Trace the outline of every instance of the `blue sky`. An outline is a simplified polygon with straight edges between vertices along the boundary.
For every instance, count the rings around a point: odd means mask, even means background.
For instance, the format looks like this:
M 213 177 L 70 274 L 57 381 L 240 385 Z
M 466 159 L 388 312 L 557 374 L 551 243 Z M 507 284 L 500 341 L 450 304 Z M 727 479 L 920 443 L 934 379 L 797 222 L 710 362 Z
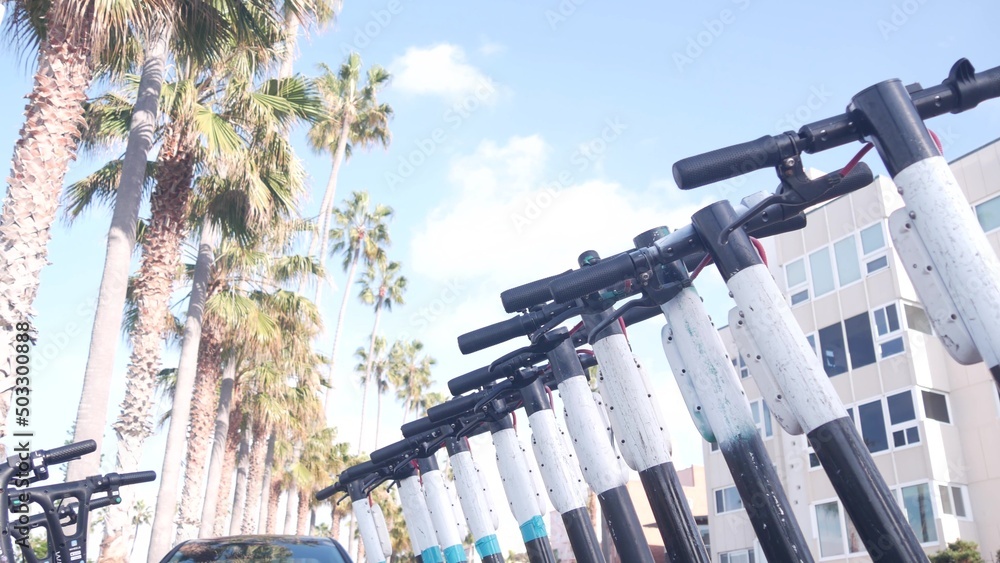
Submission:
M 385 336 L 420 338 L 439 363 L 434 374 L 440 390 L 448 379 L 489 362 L 514 344 L 462 358 L 453 339 L 460 333 L 505 318 L 497 293 L 505 288 L 574 266 L 577 254 L 591 247 L 606 255 L 624 249 L 637 233 L 658 225 L 679 226 L 699 207 L 723 197 L 732 199 L 776 185 L 770 170 L 689 193 L 676 190 L 669 171 L 673 162 L 685 156 L 779 132 L 842 112 L 853 93 L 888 77 L 930 85 L 940 82 L 956 59 L 967 56 L 980 70 L 1000 64 L 1000 43 L 995 28 L 1000 6 L 994 2 L 943 2 L 935 0 L 768 3 L 757 0 L 718 0 L 696 3 L 616 3 L 585 0 L 474 3 L 449 1 L 417 4 L 406 0 L 359 3 L 347 1 L 337 25 L 300 42 L 299 72 L 314 74 L 318 63 L 339 66 L 347 50 L 359 50 L 365 64 L 387 65 L 395 79 L 382 98 L 395 108 L 391 148 L 357 153 L 342 169 L 338 201 L 354 190 L 369 189 L 374 200 L 394 206 L 392 259 L 401 261 L 411 284 L 405 302 L 382 320 Z M 54 230 L 35 310 L 41 339 L 35 363 L 34 428 L 39 448 L 62 443 L 75 417 L 92 320 L 91 304 L 99 282 L 110 213 L 98 210 L 69 227 L 61 222 Z M 657 325 L 633 329 L 634 350 L 646 361 L 668 416 L 678 467 L 700 462 L 701 447 L 660 351 Z M 351 356 L 371 332 L 372 312 L 352 299 L 338 358 L 338 418 L 346 428 L 341 438 L 355 440 L 360 398 Z M 965 114 L 943 116 L 929 123 L 945 142 L 946 157 L 955 158 L 1000 136 L 1000 102 L 993 101 Z M 0 66 L 10 85 L 0 92 L 0 102 L 11 110 L 0 114 L 0 147 L 12 148 L 21 124 L 22 97 L 30 91 L 30 72 L 9 48 Z M 310 176 L 313 197 L 302 208 L 307 215 L 315 212 L 329 173 L 330 157 L 309 152 L 300 131 L 295 140 Z M 706 273 L 698 285 L 714 318 L 723 320 L 730 305 L 717 274 Z M 845 164 L 859 147 L 849 146 L 805 158 L 807 166 L 829 170 Z M 333 327 L 344 276 L 338 271 L 322 302 L 328 326 Z M 400 409 L 385 408 L 382 443 L 395 439 Z M 162 437 L 153 437 L 148 450 L 148 467 L 159 469 Z M 82 157 L 69 173 L 72 181 L 94 168 L 95 159 Z M 109 410 L 109 426 L 125 388 L 119 380 Z M 129 350 L 120 345 L 117 377 L 123 376 Z M 885 170 L 873 155 L 865 159 L 878 171 Z

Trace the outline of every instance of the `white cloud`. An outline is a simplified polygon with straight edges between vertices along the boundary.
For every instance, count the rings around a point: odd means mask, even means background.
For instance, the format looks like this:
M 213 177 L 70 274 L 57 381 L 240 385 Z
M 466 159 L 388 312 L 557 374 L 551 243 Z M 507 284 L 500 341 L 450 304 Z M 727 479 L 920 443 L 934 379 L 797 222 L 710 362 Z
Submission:
M 429 47 L 411 47 L 401 56 L 393 60 L 389 67 L 394 76 L 393 83 L 394 87 L 408 93 L 441 96 L 451 99 L 456 99 L 482 92 L 493 92 L 496 88 L 494 82 L 480 70 L 467 62 L 464 50 L 459 46 L 448 44 L 439 44 Z

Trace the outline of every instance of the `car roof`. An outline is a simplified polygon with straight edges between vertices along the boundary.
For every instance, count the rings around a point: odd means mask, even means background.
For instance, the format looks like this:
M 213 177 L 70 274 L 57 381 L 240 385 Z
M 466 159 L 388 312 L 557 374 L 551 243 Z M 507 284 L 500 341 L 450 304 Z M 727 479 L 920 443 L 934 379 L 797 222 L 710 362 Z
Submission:
M 212 538 L 203 538 L 186 540 L 179 545 L 204 544 L 208 545 L 217 544 L 246 543 L 276 543 L 299 544 L 313 544 L 322 543 L 333 544 L 337 543 L 332 538 L 320 536 L 267 535 L 237 535 L 235 536 L 227 536 Z

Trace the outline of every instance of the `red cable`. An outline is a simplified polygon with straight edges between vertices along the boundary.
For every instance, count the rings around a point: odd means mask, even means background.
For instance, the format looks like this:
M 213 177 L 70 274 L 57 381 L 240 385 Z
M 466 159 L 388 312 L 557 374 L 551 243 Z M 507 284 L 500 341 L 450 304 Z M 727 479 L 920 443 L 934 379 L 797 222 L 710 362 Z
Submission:
M 626 340 L 628 339 L 626 328 L 626 326 L 623 318 L 619 317 L 618 319 L 623 336 L 625 336 Z
M 593 350 L 587 349 L 576 349 L 577 353 L 582 353 L 587 354 L 593 356 L 594 354 Z
M 569 336 L 571 336 L 583 327 L 583 321 L 580 321 L 579 323 L 572 328 L 569 332 Z
M 550 409 L 553 407 L 553 398 L 551 390 L 548 386 L 545 386 L 545 389 L 548 396 Z
M 943 146 L 941 141 L 936 133 L 932 130 L 928 129 L 928 131 L 937 148 L 939 152 L 943 155 Z
M 713 258 L 709 255 L 707 253 L 695 269 L 690 276 L 691 280 L 694 280 L 701 272 L 705 267 L 713 262 Z
M 765 266 L 767 266 L 767 258 L 765 250 L 761 242 L 757 239 L 753 237 L 749 237 L 751 242 L 753 243 L 759 254 Z
M 511 412 L 512 422 L 512 426 L 516 433 L 517 425 L 517 421 L 516 412 Z
M 869 151 L 873 148 L 873 144 L 869 142 L 864 145 L 859 151 L 840 172 L 840 177 L 846 177 L 850 172 L 860 161 L 865 155 Z

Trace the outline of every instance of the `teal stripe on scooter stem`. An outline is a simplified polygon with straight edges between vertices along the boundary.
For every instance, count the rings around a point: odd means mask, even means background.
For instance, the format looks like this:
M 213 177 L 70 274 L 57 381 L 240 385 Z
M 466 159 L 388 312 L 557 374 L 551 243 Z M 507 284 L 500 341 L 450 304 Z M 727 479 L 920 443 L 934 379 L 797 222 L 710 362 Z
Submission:
M 443 555 L 439 546 L 434 546 L 425 550 L 421 554 L 421 558 L 424 563 L 444 563 Z
M 536 515 L 520 526 L 522 537 L 524 542 L 528 542 L 539 538 L 548 536 L 542 516 Z
M 476 549 L 480 556 L 484 558 L 494 555 L 500 554 L 500 546 L 496 534 L 490 534 L 492 535 L 486 536 L 475 542 Z
M 445 549 L 444 552 L 445 563 L 465 563 L 467 560 L 465 554 L 464 547 L 461 545 L 453 545 Z

